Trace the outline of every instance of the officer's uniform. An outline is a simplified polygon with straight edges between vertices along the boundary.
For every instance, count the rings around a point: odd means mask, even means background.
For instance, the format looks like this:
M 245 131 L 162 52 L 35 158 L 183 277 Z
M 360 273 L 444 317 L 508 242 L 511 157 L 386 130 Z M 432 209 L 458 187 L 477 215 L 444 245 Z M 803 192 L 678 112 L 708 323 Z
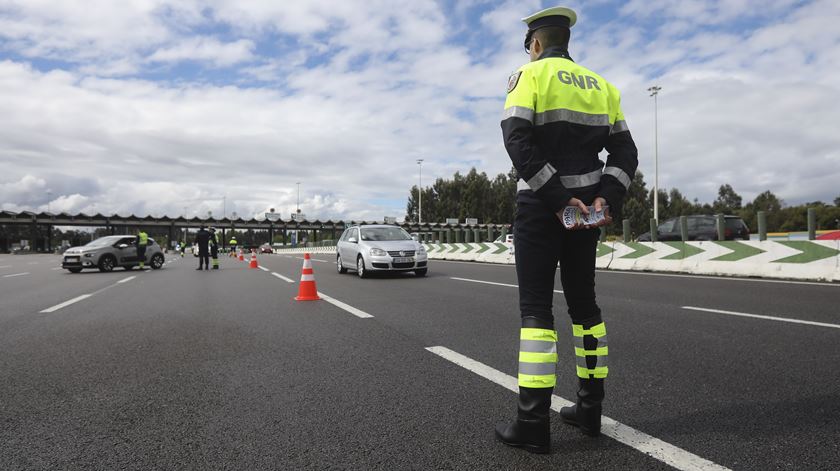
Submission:
M 211 228 L 210 231 L 211 236 L 210 239 L 210 255 L 212 259 L 213 269 L 219 269 L 219 260 L 218 256 L 219 250 L 219 236 L 215 228 Z
M 148 244 L 148 235 L 144 230 L 140 230 L 135 240 L 136 246 L 137 255 L 137 259 L 139 263 L 139 267 L 142 269 L 144 268 L 145 260 L 145 256 L 146 248 Z
M 198 270 L 206 269 L 210 270 L 209 261 L 209 245 L 212 234 L 203 227 L 197 232 L 195 240 L 199 251 L 198 255 L 200 264 Z
M 522 322 L 520 334 L 519 372 L 518 378 L 520 389 L 518 417 L 514 423 L 497 427 L 497 437 L 507 444 L 522 447 L 534 452 L 547 452 L 549 448 L 549 413 L 552 390 L 555 385 L 556 339 L 552 307 L 555 273 L 559 262 L 564 295 L 571 319 L 577 363 L 576 370 L 580 382 L 576 406 L 561 412 L 562 418 L 591 436 L 599 434 L 603 381 L 608 374 L 606 328 L 595 300 L 595 256 L 600 229 L 567 230 L 556 214 L 564 209 L 573 196 L 589 206 L 596 197 L 603 197 L 609 206 L 611 215 L 618 218 L 624 196 L 637 167 L 637 151 L 622 113 L 618 90 L 599 75 L 575 63 L 565 49 L 547 48 L 538 59 L 521 67 L 510 77 L 501 127 L 506 149 L 520 177 L 517 187 L 517 208 L 514 226 L 514 240 Z M 557 6 L 523 19 L 529 26 L 525 46 L 529 49 L 533 32 L 543 27 L 572 27 L 576 20 L 575 11 Z M 609 151 L 606 166 L 597 156 L 602 149 Z
M 230 256 L 235 256 L 236 254 L 237 241 L 234 236 L 229 242 L 230 250 Z

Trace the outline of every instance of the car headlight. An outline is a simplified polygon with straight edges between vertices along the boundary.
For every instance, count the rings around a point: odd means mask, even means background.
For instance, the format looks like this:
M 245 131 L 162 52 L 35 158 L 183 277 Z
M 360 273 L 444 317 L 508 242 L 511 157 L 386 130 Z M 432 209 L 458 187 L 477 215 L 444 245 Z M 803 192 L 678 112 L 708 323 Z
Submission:
M 425 247 L 421 244 L 417 246 L 419 247 L 418 248 L 417 252 L 420 253 L 425 253 L 426 251 Z
M 369 253 L 373 256 L 386 256 L 387 252 L 381 249 L 377 248 L 371 248 Z
M 86 253 L 85 252 L 84 257 L 92 257 L 92 253 Z

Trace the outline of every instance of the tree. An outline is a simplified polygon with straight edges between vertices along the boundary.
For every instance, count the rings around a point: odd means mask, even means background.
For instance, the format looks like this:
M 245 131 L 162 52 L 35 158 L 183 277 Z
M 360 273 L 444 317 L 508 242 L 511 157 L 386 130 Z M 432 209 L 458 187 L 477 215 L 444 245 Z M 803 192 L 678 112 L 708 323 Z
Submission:
M 736 193 L 729 183 L 720 186 L 717 199 L 713 202 L 713 208 L 716 213 L 733 214 L 742 208 L 742 197 Z
M 840 196 L 837 196 L 834 200 L 834 205 L 838 207 L 840 207 Z

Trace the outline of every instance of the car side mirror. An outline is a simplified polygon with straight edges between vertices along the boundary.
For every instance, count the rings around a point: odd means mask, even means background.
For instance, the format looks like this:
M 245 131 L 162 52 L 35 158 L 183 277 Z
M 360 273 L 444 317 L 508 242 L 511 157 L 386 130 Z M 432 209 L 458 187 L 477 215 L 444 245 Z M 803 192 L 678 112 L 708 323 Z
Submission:
M 358 243 L 358 240 L 354 237 L 350 237 L 349 239 L 348 237 L 348 242 L 353 243 Z
M 122 243 L 120 245 L 119 243 L 117 247 L 121 249 L 124 249 L 128 247 L 128 244 Z

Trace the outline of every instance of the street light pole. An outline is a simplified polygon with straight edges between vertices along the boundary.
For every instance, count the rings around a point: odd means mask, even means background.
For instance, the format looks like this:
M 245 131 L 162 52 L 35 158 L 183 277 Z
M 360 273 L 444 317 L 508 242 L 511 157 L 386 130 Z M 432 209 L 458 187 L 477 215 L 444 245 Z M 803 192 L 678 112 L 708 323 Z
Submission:
M 658 187 L 659 189 L 658 180 L 658 103 L 657 101 L 658 93 L 662 88 L 656 85 L 646 89 L 650 92 L 650 94 L 654 99 L 655 123 L 655 170 L 654 193 L 654 219 L 658 225 Z
M 418 227 L 422 222 L 422 164 L 425 159 L 417 159 L 417 163 L 419 166 L 419 175 L 418 196 Z
M 300 182 L 297 182 L 297 202 L 296 213 L 299 214 L 300 212 Z

